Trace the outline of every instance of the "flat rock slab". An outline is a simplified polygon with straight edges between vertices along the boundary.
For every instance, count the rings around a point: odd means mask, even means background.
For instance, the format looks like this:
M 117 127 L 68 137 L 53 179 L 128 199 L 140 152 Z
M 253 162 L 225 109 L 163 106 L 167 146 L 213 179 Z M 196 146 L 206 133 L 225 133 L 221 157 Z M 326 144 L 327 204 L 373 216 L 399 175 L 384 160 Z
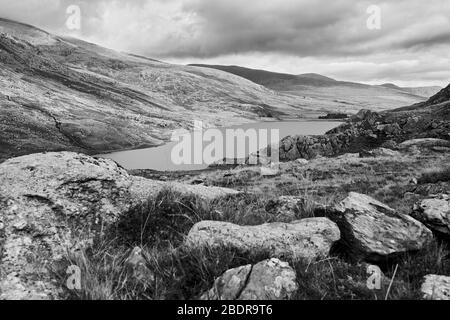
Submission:
M 376 261 L 391 256 L 391 255 L 420 250 L 433 239 L 432 232 L 420 222 L 411 217 L 397 212 L 393 209 L 382 203 L 366 195 L 355 193 L 350 193 L 348 197 L 335 207 L 335 215 L 333 218 L 339 225 L 342 235 L 342 241 L 351 256 L 360 260 L 372 260 Z
M 415 205 L 413 211 L 412 216 L 423 223 L 432 230 L 437 231 L 443 234 L 450 235 L 450 199 L 449 195 L 439 195 L 435 197 L 423 200 Z
M 274 258 L 269 260 L 263 261 L 253 266 L 248 265 L 229 270 L 216 280 L 212 289 L 202 295 L 201 300 L 286 300 L 291 298 L 294 293 L 298 290 L 298 285 L 296 281 L 296 272 L 286 263 Z
M 74 250 L 89 243 L 115 222 L 132 207 L 156 195 L 164 189 L 169 188 L 185 194 L 193 194 L 207 200 L 238 193 L 229 189 L 164 183 L 131 176 L 113 161 L 104 159 L 98 159 L 81 154 L 67 152 L 35 154 L 12 159 L 0 164 L 0 250 L 2 254 L 0 265 L 0 299 L 53 298 L 55 288 L 46 269 L 54 261 L 59 259 L 69 250 Z
M 188 247 L 194 248 L 205 247 L 230 249 L 244 255 L 267 255 L 271 257 L 288 259 L 292 260 L 301 259 L 305 259 L 309 261 L 328 256 L 331 248 L 334 243 L 340 239 L 340 233 L 336 224 L 326 218 L 311 218 L 297 221 L 290 223 L 273 223 L 256 226 L 239 226 L 231 223 L 214 221 L 203 221 L 195 225 L 191 230 L 186 238 L 185 243 Z
M 437 275 L 427 275 L 424 279 L 424 283 L 422 284 L 421 291 L 424 295 L 423 298 L 427 300 L 450 300 L 450 277 Z

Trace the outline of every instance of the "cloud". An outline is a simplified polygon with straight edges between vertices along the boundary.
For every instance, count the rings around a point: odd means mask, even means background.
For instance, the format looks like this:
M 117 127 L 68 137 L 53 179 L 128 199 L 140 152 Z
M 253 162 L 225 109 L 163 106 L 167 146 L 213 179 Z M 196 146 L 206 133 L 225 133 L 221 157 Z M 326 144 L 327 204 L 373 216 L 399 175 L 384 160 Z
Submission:
M 448 52 L 450 47 L 450 0 L 336 0 L 332 1 L 324 0 L 153 0 L 26 0 L 20 1 L 0 0 L 0 15 L 36 25 L 60 34 L 69 34 L 64 25 L 66 17 L 65 9 L 72 4 L 79 4 L 82 10 L 82 28 L 76 36 L 116 49 L 172 61 L 219 62 L 224 61 L 237 62 L 259 62 L 258 66 L 280 71 L 307 70 L 311 72 L 319 72 L 355 80 L 357 70 L 361 81 L 374 81 L 397 77 L 399 81 L 407 81 L 406 77 L 418 76 L 419 70 L 428 82 L 438 83 L 448 82 L 450 74 L 441 70 L 449 64 Z M 368 17 L 367 8 L 374 4 L 381 8 L 381 30 L 369 30 L 366 25 Z M 312 65 L 318 70 L 309 70 Z M 443 63 L 438 68 L 436 62 Z

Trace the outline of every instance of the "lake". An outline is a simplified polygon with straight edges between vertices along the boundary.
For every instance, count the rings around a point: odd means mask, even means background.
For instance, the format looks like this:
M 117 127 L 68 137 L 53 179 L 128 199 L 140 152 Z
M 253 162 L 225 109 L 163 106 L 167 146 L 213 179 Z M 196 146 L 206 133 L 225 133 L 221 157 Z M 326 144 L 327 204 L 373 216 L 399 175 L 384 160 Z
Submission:
M 177 164 L 172 154 L 174 149 L 180 145 L 179 141 L 173 141 L 158 147 L 126 151 L 123 151 L 102 155 L 100 157 L 111 159 L 115 161 L 127 169 L 150 169 L 160 171 L 185 171 L 206 169 L 211 164 L 212 160 L 216 161 L 225 158 L 219 153 L 215 158 L 205 163 L 204 159 L 199 159 L 202 161 L 187 161 L 191 164 Z M 224 128 L 217 128 L 216 133 L 222 133 L 225 138 L 228 131 L 240 129 L 246 131 L 253 128 L 258 133 L 266 131 L 268 135 L 268 141 L 271 141 L 270 137 L 279 136 L 279 140 L 291 135 L 321 135 L 334 128 L 340 125 L 343 122 L 333 121 L 305 120 L 297 120 L 293 121 L 286 121 L 264 122 L 252 123 Z M 245 144 L 245 156 L 253 152 L 258 151 L 259 147 L 255 146 L 252 147 L 248 141 Z M 195 133 L 190 133 L 185 137 L 194 141 L 199 141 L 194 138 Z M 226 140 L 224 137 L 223 148 L 223 153 L 226 154 Z M 203 149 L 213 141 L 211 138 L 210 142 L 203 142 Z M 271 133 L 278 133 L 272 136 Z

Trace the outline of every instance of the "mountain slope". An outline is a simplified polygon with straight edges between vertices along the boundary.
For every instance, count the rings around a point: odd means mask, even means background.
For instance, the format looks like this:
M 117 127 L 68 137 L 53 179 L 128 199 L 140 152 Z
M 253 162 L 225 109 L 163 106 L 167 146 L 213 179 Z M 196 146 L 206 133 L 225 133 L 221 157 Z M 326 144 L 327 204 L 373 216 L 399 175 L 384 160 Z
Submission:
M 428 98 L 434 95 L 439 92 L 442 88 L 437 86 L 419 87 L 400 87 L 394 84 L 388 83 L 380 86 L 384 87 L 401 91 L 422 97 Z
M 450 120 L 450 85 L 443 89 L 426 101 L 422 103 L 415 104 L 411 106 L 400 108 L 391 111 L 395 113 L 400 113 L 404 112 L 409 113 L 424 114 L 432 118 L 434 118 L 446 120 Z
M 317 110 L 324 111 L 337 111 L 341 112 L 354 113 L 363 108 L 371 109 L 380 111 L 413 104 L 424 100 L 436 92 L 441 88 L 434 87 L 416 88 L 401 88 L 391 84 L 379 86 L 374 86 L 350 82 L 340 81 L 316 74 L 307 74 L 297 75 L 271 72 L 263 70 L 252 69 L 235 66 L 226 66 L 194 64 L 193 66 L 215 69 L 228 72 L 239 76 L 274 90 L 303 98 L 301 105 L 305 107 L 315 106 Z
M 237 76 L 215 70 L 173 65 L 146 58 L 120 53 L 76 39 L 58 37 L 36 28 L 9 20 L 0 19 L 0 102 L 2 109 L 0 116 L 0 159 L 33 152 L 53 150 L 72 150 L 94 153 L 158 145 L 169 139 L 172 130 L 192 127 L 194 119 L 202 120 L 210 125 L 225 125 L 253 121 L 263 116 L 272 116 L 298 114 L 302 109 L 291 107 L 296 105 L 296 98 L 280 94 Z

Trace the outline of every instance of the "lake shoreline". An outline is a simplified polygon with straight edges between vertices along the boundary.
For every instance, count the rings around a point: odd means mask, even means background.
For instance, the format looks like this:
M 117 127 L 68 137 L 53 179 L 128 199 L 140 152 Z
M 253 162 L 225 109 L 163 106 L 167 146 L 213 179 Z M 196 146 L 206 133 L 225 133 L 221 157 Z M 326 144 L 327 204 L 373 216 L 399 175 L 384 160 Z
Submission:
M 329 119 L 307 118 L 294 118 L 291 117 L 287 118 L 259 118 L 263 121 L 251 121 L 233 125 L 229 126 L 218 126 L 208 127 L 208 129 L 217 129 L 232 128 L 240 125 L 247 124 L 252 124 L 280 122 L 287 122 L 285 123 L 294 122 L 303 122 L 301 121 L 310 122 L 338 122 L 342 124 L 346 122 L 344 119 Z M 84 152 L 88 155 L 95 157 L 100 157 L 114 153 L 130 151 L 141 150 L 160 147 L 165 145 L 171 142 L 169 138 L 162 143 L 153 145 L 151 144 L 142 144 L 137 147 L 126 148 L 114 149 L 110 149 L 102 150 L 100 154 L 99 151 Z
M 112 159 L 127 170 L 135 170 L 144 169 L 153 170 L 158 172 L 177 171 L 195 171 L 207 169 L 210 164 L 209 159 L 201 164 L 195 161 L 189 164 L 189 160 L 184 159 L 183 162 L 175 161 L 170 157 L 174 147 L 178 147 L 181 142 L 177 141 L 169 141 L 156 147 L 133 149 L 127 150 L 95 155 L 94 157 Z M 279 120 L 265 119 L 261 121 L 223 127 L 213 127 L 203 128 L 204 132 L 210 129 L 218 129 L 222 135 L 222 140 L 219 144 L 221 149 L 225 146 L 223 138 L 228 130 L 241 130 L 246 133 L 249 129 L 259 130 L 264 130 L 270 134 L 270 143 L 274 143 L 272 139 L 281 140 L 288 136 L 304 135 L 305 136 L 318 136 L 326 134 L 328 131 L 341 125 L 344 121 L 333 121 L 327 120 L 302 118 L 300 119 L 290 118 L 281 121 Z M 246 156 L 254 152 L 258 151 L 254 143 L 249 144 L 247 140 L 245 148 L 245 152 Z M 223 155 L 233 154 L 233 149 L 223 148 Z M 202 140 L 204 149 L 209 142 Z M 195 144 L 188 142 L 188 148 L 192 148 Z M 194 131 L 190 131 L 192 140 Z M 193 149 L 185 151 L 193 152 Z M 200 138 L 203 139 L 203 133 Z M 214 137 L 213 141 L 217 142 Z M 262 147 L 258 146 L 259 150 Z M 204 154 L 202 148 L 201 152 Z

